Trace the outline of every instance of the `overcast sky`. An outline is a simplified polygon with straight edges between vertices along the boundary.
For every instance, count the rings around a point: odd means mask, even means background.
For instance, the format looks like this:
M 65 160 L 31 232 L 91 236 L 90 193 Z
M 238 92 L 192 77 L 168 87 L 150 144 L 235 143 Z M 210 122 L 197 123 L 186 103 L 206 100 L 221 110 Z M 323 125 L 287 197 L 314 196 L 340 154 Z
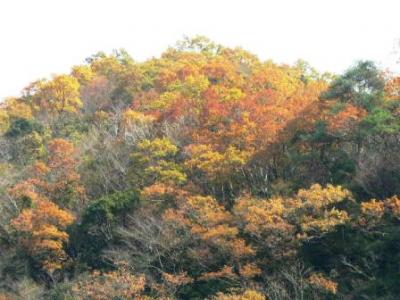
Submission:
M 107 52 L 117 48 L 124 48 L 138 61 L 157 56 L 184 36 L 205 35 L 217 42 L 229 46 L 240 46 L 256 54 L 263 60 L 268 59 L 289 64 L 300 58 L 305 59 L 320 71 L 341 72 L 358 59 L 373 59 L 382 67 L 400 71 L 400 65 L 395 63 L 400 54 L 394 54 L 400 38 L 400 0 L 394 0 L 235 0 L 141 0 L 0 0 L 0 98 L 20 94 L 20 90 L 30 82 L 40 78 L 47 78 L 52 74 L 68 72 L 72 66 L 83 62 L 85 58 L 101 50 Z

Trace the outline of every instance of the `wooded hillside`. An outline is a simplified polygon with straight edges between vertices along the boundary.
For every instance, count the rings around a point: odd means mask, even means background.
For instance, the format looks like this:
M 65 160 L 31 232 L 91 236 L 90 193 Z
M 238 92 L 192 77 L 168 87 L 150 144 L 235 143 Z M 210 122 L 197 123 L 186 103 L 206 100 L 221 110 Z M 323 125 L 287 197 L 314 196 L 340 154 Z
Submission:
M 88 58 L 85 64 L 74 66 L 69 74 L 55 75 L 51 80 L 39 80 L 28 85 L 19 97 L 6 99 L 0 107 L 0 299 L 274 299 L 397 299 L 400 292 L 400 124 L 400 78 L 377 68 L 372 62 L 362 61 L 352 66 L 342 75 L 321 74 L 303 61 L 288 66 L 259 60 L 256 56 L 240 48 L 232 49 L 214 43 L 202 37 L 180 41 L 157 58 L 137 63 L 122 49 L 111 54 L 98 53 Z

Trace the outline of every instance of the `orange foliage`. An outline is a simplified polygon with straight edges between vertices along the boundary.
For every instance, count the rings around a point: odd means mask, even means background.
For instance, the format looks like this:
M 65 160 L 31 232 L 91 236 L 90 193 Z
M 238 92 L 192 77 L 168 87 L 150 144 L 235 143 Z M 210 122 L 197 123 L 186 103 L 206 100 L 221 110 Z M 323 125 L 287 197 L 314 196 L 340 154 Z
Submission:
M 379 200 L 373 199 L 369 201 L 361 203 L 361 210 L 363 218 L 361 220 L 361 224 L 372 225 L 378 224 L 381 218 L 385 215 L 392 217 L 398 218 L 400 215 L 400 196 L 394 196 L 385 200 Z
M 294 254 L 299 241 L 320 236 L 332 230 L 338 225 L 342 224 L 349 220 L 349 217 L 345 211 L 329 207 L 351 197 L 351 193 L 340 186 L 336 187 L 329 185 L 325 188 L 317 184 L 307 189 L 301 189 L 294 198 L 288 198 L 276 197 L 264 200 L 260 199 L 255 199 L 248 196 L 242 197 L 237 203 L 234 208 L 235 215 L 239 218 L 239 222 L 243 223 L 245 231 L 258 239 L 261 244 L 265 244 L 270 250 L 272 255 L 279 257 L 289 256 Z
M 84 187 L 80 184 L 80 176 L 77 171 L 78 161 L 75 157 L 76 151 L 74 145 L 69 141 L 62 139 L 55 139 L 50 141 L 48 146 L 49 154 L 48 162 L 38 161 L 31 167 L 31 173 L 33 177 L 30 182 L 34 184 L 36 188 L 40 189 L 42 193 L 56 201 L 60 206 L 70 206 L 71 203 L 77 200 L 83 201 L 85 197 Z
M 172 274 L 164 272 L 163 271 L 162 275 L 165 281 L 169 284 L 174 286 L 178 286 L 188 284 L 194 281 L 193 280 L 190 276 L 188 276 L 187 272 L 185 272 L 177 274 Z
M 367 115 L 367 111 L 360 107 L 350 104 L 346 104 L 346 107 L 338 113 L 329 118 L 329 128 L 328 128 L 330 132 L 343 135 L 350 132 L 354 127 L 356 125 Z
M 116 271 L 105 273 L 101 273 L 97 271 L 93 272 L 91 275 L 74 285 L 73 290 L 74 296 L 78 299 L 108 300 L 109 299 L 135 299 L 140 300 L 151 299 L 148 297 L 142 295 L 145 288 L 146 281 L 144 276 L 137 276 L 132 274 L 124 268 L 121 268 Z
M 257 291 L 249 289 L 244 292 L 240 294 L 235 293 L 229 294 L 225 294 L 221 293 L 217 294 L 218 295 L 212 299 L 217 300 L 267 300 L 266 296 L 265 296 L 261 293 Z
M 254 263 L 248 263 L 241 267 L 239 272 L 241 276 L 245 277 L 246 278 L 251 278 L 260 275 L 262 272 L 260 268 Z
M 221 278 L 235 279 L 237 275 L 233 272 L 233 268 L 230 266 L 225 266 L 220 270 L 215 272 L 211 272 L 205 273 L 200 277 L 199 276 L 198 280 L 208 280 L 212 279 Z
M 222 49 L 216 56 L 193 52 L 168 51 L 160 60 L 155 59 L 148 62 L 145 67 L 156 68 L 155 88 L 140 93 L 136 98 L 133 106 L 136 112 L 141 112 L 147 117 L 156 117 L 158 122 L 168 121 L 171 123 L 179 121 L 185 124 L 185 138 L 190 142 L 186 149 L 187 156 L 186 167 L 195 174 L 201 173 L 214 183 L 219 184 L 230 182 L 233 176 L 240 176 L 253 157 L 262 152 L 264 156 L 269 147 L 281 139 L 287 139 L 292 131 L 285 130 L 290 126 L 304 126 L 321 116 L 319 111 L 312 115 L 304 112 L 311 106 L 318 106 L 320 93 L 327 89 L 327 82 L 311 79 L 306 83 L 302 81 L 297 67 L 281 66 L 270 63 L 261 63 L 250 54 L 240 49 Z
M 64 244 L 68 241 L 68 235 L 65 231 L 66 227 L 73 223 L 75 219 L 74 216 L 67 211 L 61 209 L 55 204 L 50 201 L 46 198 L 37 194 L 31 189 L 23 193 L 24 196 L 30 197 L 32 202 L 32 208 L 24 209 L 16 218 L 12 220 L 11 224 L 19 234 L 19 241 L 22 247 L 33 257 L 41 262 L 43 268 L 51 272 L 62 267 L 68 258 L 63 248 Z M 18 191 L 15 195 L 23 195 Z M 15 191 L 19 190 L 20 186 Z
M 240 229 L 236 224 L 234 216 L 212 197 L 196 196 L 188 196 L 178 202 L 179 209 L 169 209 L 164 213 L 163 218 L 167 223 L 184 228 L 200 241 L 202 245 L 192 250 L 198 258 L 204 261 L 203 264 L 207 265 L 208 261 L 212 262 L 210 254 L 216 249 L 227 258 L 229 257 L 233 265 L 240 262 L 244 262 L 243 265 L 256 254 L 255 250 L 243 239 L 239 237 Z M 237 277 L 231 266 L 222 266 L 214 272 L 208 269 L 215 270 L 216 266 L 212 265 L 196 280 L 208 280 L 223 277 L 232 278 Z M 251 272 L 250 265 L 245 268 L 245 271 Z
M 10 194 L 22 203 L 22 210 L 20 214 L 12 220 L 11 224 L 18 233 L 18 239 L 20 244 L 34 259 L 38 260 L 44 269 L 50 272 L 61 268 L 69 258 L 64 250 L 64 244 L 68 242 L 69 237 L 65 229 L 74 222 L 75 218 L 70 212 L 61 208 L 55 203 L 50 200 L 50 198 L 56 199 L 60 203 L 65 206 L 63 199 L 68 196 L 73 187 L 78 194 L 83 193 L 83 188 L 78 184 L 79 176 L 75 169 L 76 167 L 76 161 L 73 156 L 75 150 L 73 146 L 70 142 L 61 139 L 57 139 L 49 142 L 49 149 L 50 155 L 47 163 L 40 161 L 36 162 L 31 168 L 30 172 L 35 176 L 17 184 L 10 190 Z
M 386 93 L 390 100 L 399 100 L 400 98 L 400 76 L 398 76 L 393 78 L 386 83 L 385 90 Z
M 338 283 L 327 278 L 321 273 L 313 273 L 308 279 L 309 283 L 314 286 L 320 289 L 322 289 L 329 292 L 333 294 L 337 294 Z

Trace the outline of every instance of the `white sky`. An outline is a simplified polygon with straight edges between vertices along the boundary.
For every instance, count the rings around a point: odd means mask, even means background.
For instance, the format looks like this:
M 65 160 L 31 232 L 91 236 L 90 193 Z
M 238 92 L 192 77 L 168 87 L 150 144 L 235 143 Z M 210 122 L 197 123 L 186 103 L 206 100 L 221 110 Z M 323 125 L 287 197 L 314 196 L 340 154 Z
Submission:
M 69 72 L 71 66 L 82 63 L 85 58 L 101 50 L 107 52 L 117 48 L 125 48 L 138 62 L 159 54 L 185 35 L 192 36 L 198 34 L 205 35 L 217 42 L 229 46 L 240 46 L 256 54 L 262 59 L 272 59 L 278 62 L 292 63 L 299 58 L 305 59 L 320 71 L 341 72 L 358 59 L 373 59 L 383 67 L 399 71 L 400 65 L 396 64 L 395 45 L 400 43 L 400 0 L 394 0 L 205 0 L 103 0 L 0 0 L 0 98 L 20 94 L 20 90 L 30 82 L 57 73 Z

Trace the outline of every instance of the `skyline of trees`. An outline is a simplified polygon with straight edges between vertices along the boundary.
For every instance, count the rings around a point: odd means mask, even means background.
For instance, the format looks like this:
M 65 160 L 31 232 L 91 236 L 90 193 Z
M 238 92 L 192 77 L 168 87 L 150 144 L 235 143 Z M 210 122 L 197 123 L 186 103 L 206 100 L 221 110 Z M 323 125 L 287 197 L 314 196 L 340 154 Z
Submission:
M 400 207 L 400 77 L 381 70 L 371 61 L 360 61 L 340 75 L 321 74 L 304 61 L 289 65 L 259 60 L 255 55 L 241 48 L 228 48 L 201 37 L 180 41 L 157 58 L 137 63 L 122 49 L 109 54 L 100 52 L 88 58 L 84 64 L 71 67 L 71 72 L 29 84 L 20 97 L 10 98 L 0 104 L 0 299 L 320 299 L 395 299 L 399 293 L 400 245 L 399 217 Z

